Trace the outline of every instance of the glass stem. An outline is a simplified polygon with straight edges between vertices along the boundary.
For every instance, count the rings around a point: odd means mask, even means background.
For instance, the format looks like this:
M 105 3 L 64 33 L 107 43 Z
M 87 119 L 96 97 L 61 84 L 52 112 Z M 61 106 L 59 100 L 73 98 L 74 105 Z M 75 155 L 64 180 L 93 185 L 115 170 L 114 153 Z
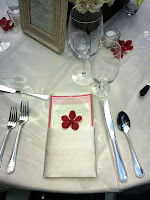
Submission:
M 104 85 L 101 83 L 100 82 L 99 89 L 102 90 L 104 89 Z
M 86 51 L 82 53 L 82 64 L 83 70 L 82 74 L 85 75 L 86 73 L 85 68 L 85 64 L 87 57 L 87 52 Z

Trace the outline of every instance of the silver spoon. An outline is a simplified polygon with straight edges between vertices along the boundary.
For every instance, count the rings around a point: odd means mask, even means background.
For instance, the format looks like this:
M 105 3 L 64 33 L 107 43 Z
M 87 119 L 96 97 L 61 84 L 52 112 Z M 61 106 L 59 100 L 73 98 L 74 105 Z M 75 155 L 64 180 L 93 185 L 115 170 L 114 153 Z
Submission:
M 128 133 L 130 129 L 130 121 L 128 115 L 124 112 L 122 111 L 118 114 L 117 119 L 117 124 L 119 128 L 119 129 L 123 131 L 127 137 L 129 144 L 130 149 L 131 151 L 133 162 L 135 173 L 138 178 L 140 178 L 144 177 L 144 173 L 143 170 L 140 165 L 136 156 L 132 145 L 131 140 Z

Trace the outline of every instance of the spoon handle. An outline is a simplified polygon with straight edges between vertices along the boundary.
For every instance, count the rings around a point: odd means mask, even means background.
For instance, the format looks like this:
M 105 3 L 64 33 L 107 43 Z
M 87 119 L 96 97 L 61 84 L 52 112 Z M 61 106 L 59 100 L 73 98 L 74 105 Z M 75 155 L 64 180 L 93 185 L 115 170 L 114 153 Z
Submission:
M 146 85 L 145 87 L 140 90 L 140 96 L 144 96 L 148 91 L 150 87 L 149 85 Z
M 133 146 L 131 142 L 130 138 L 128 134 L 127 135 L 126 133 L 129 144 L 132 156 L 134 167 L 135 173 L 138 178 L 140 178 L 144 177 L 144 172 L 140 165 L 135 153 L 134 148 L 133 150 Z
M 118 145 L 115 137 L 113 140 L 112 138 L 112 141 L 114 149 L 116 159 L 117 163 L 118 172 L 119 178 L 121 182 L 126 182 L 128 178 L 127 175 L 123 161 L 121 155 L 119 151 Z

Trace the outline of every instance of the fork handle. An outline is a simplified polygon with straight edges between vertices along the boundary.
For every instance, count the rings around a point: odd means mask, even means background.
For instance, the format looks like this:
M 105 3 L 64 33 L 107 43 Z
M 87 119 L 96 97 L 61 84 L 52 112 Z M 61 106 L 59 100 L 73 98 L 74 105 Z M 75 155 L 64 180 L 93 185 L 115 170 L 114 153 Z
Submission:
M 16 138 L 13 150 L 11 154 L 11 155 L 10 159 L 6 168 L 6 173 L 8 173 L 9 174 L 14 172 L 15 170 L 16 160 L 18 145 L 19 139 L 22 126 L 24 123 L 20 124 L 20 125 L 18 129 L 18 132 Z
M 10 130 L 10 128 L 6 133 L 2 142 L 2 144 L 0 150 L 0 167 L 1 167 L 3 155 L 6 141 L 7 139 L 8 134 Z

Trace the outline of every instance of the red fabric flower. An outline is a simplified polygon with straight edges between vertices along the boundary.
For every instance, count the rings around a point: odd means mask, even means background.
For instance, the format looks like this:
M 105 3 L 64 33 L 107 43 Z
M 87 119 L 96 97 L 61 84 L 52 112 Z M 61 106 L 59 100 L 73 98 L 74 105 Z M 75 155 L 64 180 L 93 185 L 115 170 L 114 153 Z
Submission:
M 7 20 L 4 16 L 0 21 L 0 25 L 4 31 L 6 31 L 11 30 L 14 26 L 14 24 L 11 20 Z
M 80 127 L 79 126 L 78 122 L 82 120 L 82 117 L 81 116 L 77 116 L 76 118 L 76 114 L 74 110 L 72 110 L 71 112 L 70 110 L 69 117 L 65 115 L 64 115 L 60 118 L 63 120 L 62 127 L 64 128 L 68 128 L 70 125 L 72 128 L 72 129 L 76 130 Z
M 122 40 L 119 40 L 119 43 L 121 47 L 121 58 L 123 58 L 123 56 L 124 52 L 128 50 L 132 50 L 133 48 L 134 47 L 130 44 L 132 44 L 132 40 L 127 40 L 126 42 Z M 112 48 L 111 50 L 113 53 L 115 57 L 118 53 L 119 53 L 116 49 Z

